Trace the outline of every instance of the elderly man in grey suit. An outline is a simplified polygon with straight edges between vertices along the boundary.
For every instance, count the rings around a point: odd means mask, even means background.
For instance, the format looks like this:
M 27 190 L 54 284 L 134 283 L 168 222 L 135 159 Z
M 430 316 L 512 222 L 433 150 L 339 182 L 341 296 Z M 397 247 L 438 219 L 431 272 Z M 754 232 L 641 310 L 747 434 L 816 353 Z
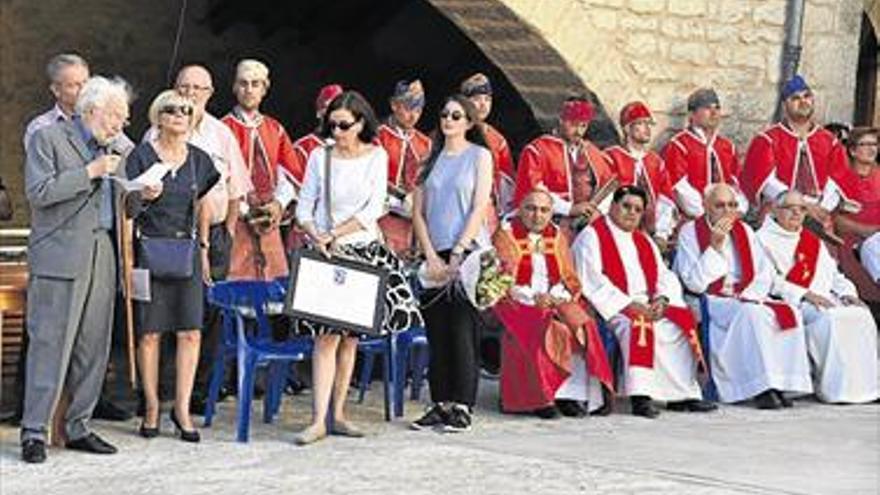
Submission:
M 63 386 L 70 392 L 70 403 L 64 418 L 68 449 L 105 454 L 115 453 L 117 449 L 90 431 L 87 424 L 100 393 L 109 352 L 114 299 L 117 283 L 112 232 L 114 222 L 112 185 L 108 175 L 114 174 L 122 158 L 131 148 L 131 142 L 122 132 L 129 115 L 130 92 L 125 81 L 95 76 L 86 82 L 77 100 L 75 120 L 57 122 L 35 132 L 28 148 L 25 169 L 26 194 L 31 210 L 31 234 L 28 248 L 29 272 L 27 323 L 30 342 L 27 356 L 24 412 L 21 424 L 22 457 L 25 462 L 44 462 L 47 425 Z

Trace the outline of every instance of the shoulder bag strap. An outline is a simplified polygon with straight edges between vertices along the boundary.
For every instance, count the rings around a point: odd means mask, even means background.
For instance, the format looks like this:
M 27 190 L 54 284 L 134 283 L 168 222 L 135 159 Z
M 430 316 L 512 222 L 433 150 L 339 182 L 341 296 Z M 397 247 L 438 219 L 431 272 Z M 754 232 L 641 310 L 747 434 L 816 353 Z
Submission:
M 324 173 L 324 197 L 325 211 L 329 224 L 331 231 L 334 223 L 332 218 L 331 195 L 331 158 L 333 146 L 328 144 L 325 148 Z

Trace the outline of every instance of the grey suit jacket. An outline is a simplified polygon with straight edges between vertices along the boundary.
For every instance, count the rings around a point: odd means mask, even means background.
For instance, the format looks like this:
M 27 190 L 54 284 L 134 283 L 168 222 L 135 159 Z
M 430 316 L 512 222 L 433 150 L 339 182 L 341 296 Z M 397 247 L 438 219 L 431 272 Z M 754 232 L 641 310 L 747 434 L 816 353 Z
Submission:
M 93 231 L 99 227 L 99 213 L 101 197 L 99 192 L 100 180 L 89 180 L 85 166 L 91 161 L 91 154 L 73 122 L 62 121 L 38 130 L 34 135 L 27 151 L 25 167 L 25 183 L 26 195 L 31 208 L 31 233 L 28 249 L 29 270 L 32 275 L 72 279 L 90 267 L 93 254 Z M 115 152 L 126 156 L 133 146 L 127 137 L 121 135 L 108 147 Z

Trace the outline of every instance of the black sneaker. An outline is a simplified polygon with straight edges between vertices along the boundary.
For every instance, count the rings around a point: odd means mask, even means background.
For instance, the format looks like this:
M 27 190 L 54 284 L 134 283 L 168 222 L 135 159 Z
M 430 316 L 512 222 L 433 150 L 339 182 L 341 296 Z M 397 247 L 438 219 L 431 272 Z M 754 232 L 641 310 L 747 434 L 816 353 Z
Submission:
M 468 407 L 460 404 L 455 404 L 449 412 L 445 423 L 443 427 L 443 432 L 452 433 L 465 432 L 471 429 L 472 418 Z
M 39 439 L 32 438 L 23 441 L 21 445 L 22 449 L 22 453 L 21 456 L 23 461 L 27 463 L 43 463 L 46 459 L 46 449 L 45 442 Z
M 420 418 L 410 423 L 410 428 L 414 430 L 420 430 L 432 428 L 444 425 L 446 422 L 448 414 L 438 403 L 427 409 L 424 415 Z

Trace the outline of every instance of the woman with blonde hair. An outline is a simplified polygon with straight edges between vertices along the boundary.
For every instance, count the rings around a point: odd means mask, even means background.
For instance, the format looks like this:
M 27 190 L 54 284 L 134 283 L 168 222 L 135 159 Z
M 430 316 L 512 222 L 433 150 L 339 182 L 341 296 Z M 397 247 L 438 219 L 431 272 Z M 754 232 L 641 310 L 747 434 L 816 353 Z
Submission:
M 206 242 L 209 217 L 200 199 L 220 178 L 208 154 L 186 142 L 194 123 L 192 101 L 171 90 L 165 90 L 156 97 L 149 108 L 149 120 L 158 131 L 155 140 L 141 142 L 128 157 L 125 168 L 128 178 L 137 177 L 158 163 L 168 167 L 168 171 L 157 184 L 144 190 L 134 210 L 136 265 L 150 270 L 150 301 L 138 303 L 136 309 L 136 325 L 139 336 L 138 347 L 138 361 L 145 402 L 144 418 L 139 430 L 141 437 L 151 438 L 159 435 L 160 407 L 158 392 L 159 346 L 162 334 L 173 332 L 177 340 L 175 401 L 169 416 L 182 441 L 199 442 L 200 436 L 190 420 L 189 405 L 200 348 L 203 307 L 204 275 L 209 274 Z M 148 242 L 155 239 L 192 239 L 192 248 L 185 255 L 192 258 L 183 264 L 191 264 L 191 268 L 172 274 L 162 274 L 158 265 L 149 266 L 158 252 L 149 252 Z

